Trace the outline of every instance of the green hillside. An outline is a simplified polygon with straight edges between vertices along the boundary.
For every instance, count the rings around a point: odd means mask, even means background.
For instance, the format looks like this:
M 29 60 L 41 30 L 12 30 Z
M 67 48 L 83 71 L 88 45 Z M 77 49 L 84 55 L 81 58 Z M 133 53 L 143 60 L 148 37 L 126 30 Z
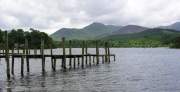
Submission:
M 136 47 L 145 47 L 143 46 L 147 47 L 150 46 L 148 47 L 153 47 L 166 46 L 171 44 L 172 39 L 176 38 L 176 37 L 180 36 L 180 32 L 178 31 L 167 29 L 160 29 L 157 28 L 153 29 L 149 29 L 139 33 L 130 34 L 116 35 L 111 35 L 100 39 L 103 40 L 111 40 L 113 44 L 116 47 L 123 46 L 127 47 L 125 46 Z
M 78 45 L 78 41 L 83 40 L 90 40 L 88 41 L 95 40 L 110 40 L 113 47 L 165 47 L 170 47 L 174 44 L 173 41 L 175 38 L 180 37 L 180 31 L 172 30 L 173 29 L 157 28 L 149 28 L 141 26 L 133 25 L 121 26 L 107 25 L 100 23 L 93 23 L 81 29 L 76 29 L 64 28 L 59 30 L 50 36 L 56 41 L 60 41 L 62 37 L 66 37 L 67 40 L 76 40 L 76 41 Z M 175 47 L 177 47 L 176 45 Z
M 57 41 L 60 41 L 62 37 L 65 37 L 70 40 L 70 39 L 73 40 L 73 39 L 80 40 L 92 40 L 101 35 L 105 35 L 108 36 L 106 35 L 113 33 L 111 32 L 117 31 L 120 27 L 121 29 L 121 26 L 107 25 L 106 25 L 99 23 L 93 23 L 81 29 L 76 29 L 64 28 L 57 31 L 51 35 L 52 38 Z
M 114 40 L 122 40 L 137 39 L 141 39 L 139 38 L 143 39 L 141 38 L 148 39 L 152 39 L 163 40 L 164 38 L 169 39 L 167 38 L 172 38 L 180 35 L 180 32 L 178 31 L 167 29 L 160 29 L 156 28 L 158 29 L 154 28 L 156 29 L 149 29 L 142 32 L 131 34 L 124 34 L 110 35 L 103 38 L 101 39 Z

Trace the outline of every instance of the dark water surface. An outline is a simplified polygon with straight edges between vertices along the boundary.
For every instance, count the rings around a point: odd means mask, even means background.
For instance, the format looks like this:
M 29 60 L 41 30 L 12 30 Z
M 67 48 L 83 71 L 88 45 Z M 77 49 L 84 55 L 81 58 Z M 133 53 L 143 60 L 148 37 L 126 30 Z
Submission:
M 148 49 L 140 48 L 114 48 L 110 50 L 116 55 L 116 62 L 111 62 L 111 64 L 101 64 L 97 66 L 95 64 L 91 67 L 87 67 L 84 69 L 67 70 L 66 72 L 60 70 L 60 62 L 57 61 L 57 68 L 58 68 L 57 72 L 52 72 L 50 62 L 49 64 L 50 59 L 46 59 L 46 74 L 44 77 L 41 73 L 41 60 L 30 60 L 31 70 L 30 74 L 26 74 L 26 70 L 24 79 L 20 77 L 20 63 L 17 58 L 16 62 L 15 71 L 15 75 L 11 82 L 7 82 L 6 79 L 5 67 L 5 63 L 3 59 L 0 62 L 0 92 L 12 92 L 16 91 L 25 92 L 65 92 L 180 92 L 180 50 L 164 48 L 146 48 Z M 78 54 L 78 48 L 73 52 Z M 95 52 L 92 48 L 90 52 Z M 53 51 L 57 53 L 59 51 Z

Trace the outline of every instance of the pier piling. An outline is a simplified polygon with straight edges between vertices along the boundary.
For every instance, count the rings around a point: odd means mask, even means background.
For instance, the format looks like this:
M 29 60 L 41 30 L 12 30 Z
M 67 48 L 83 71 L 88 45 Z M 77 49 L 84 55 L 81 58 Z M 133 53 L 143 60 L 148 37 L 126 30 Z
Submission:
M 85 41 L 83 41 L 82 46 L 82 60 L 81 67 L 84 68 L 84 49 Z
M 24 60 L 25 50 L 23 48 L 23 52 L 21 58 L 21 75 L 23 78 L 24 74 Z
M 42 35 L 41 42 L 41 52 L 42 64 L 42 72 L 44 75 L 45 71 L 45 63 L 44 50 L 44 40 Z
M 27 68 L 27 72 L 29 73 L 30 72 L 29 63 L 29 58 L 27 56 L 29 54 L 28 49 L 28 39 L 26 37 L 25 42 L 25 53 L 26 57 L 24 58 L 26 58 Z
M 97 66 L 99 63 L 99 52 L 98 41 L 96 41 L 96 60 Z
M 88 61 L 88 55 L 87 57 L 88 51 L 88 47 L 87 46 L 88 42 L 86 40 L 85 45 L 85 56 L 86 54 L 85 58 L 86 66 Z
M 9 80 L 11 76 L 10 74 L 10 70 L 9 59 L 9 50 L 8 46 L 9 48 L 8 43 L 8 34 L 6 30 L 5 32 L 5 53 L 6 67 L 7 76 L 8 80 Z
M 62 40 L 62 46 L 63 52 L 62 65 L 62 69 L 66 69 L 66 57 L 65 44 L 65 37 L 63 37 Z
M 72 42 L 73 41 L 69 40 L 69 55 L 73 55 L 72 54 L 71 46 Z M 72 66 L 72 58 L 70 56 L 69 61 L 69 65 L 71 69 Z
M 14 75 L 14 56 L 13 58 L 14 52 L 14 48 L 13 46 L 12 53 L 12 59 L 11 70 L 11 74 Z
M 75 56 L 73 61 L 74 69 L 76 68 L 76 60 Z

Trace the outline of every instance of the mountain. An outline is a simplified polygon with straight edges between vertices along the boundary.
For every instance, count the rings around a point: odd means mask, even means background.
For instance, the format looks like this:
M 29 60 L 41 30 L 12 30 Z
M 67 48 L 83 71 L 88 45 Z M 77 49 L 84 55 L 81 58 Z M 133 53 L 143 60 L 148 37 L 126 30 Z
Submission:
M 107 25 L 100 23 L 94 22 L 96 23 L 93 23 L 81 29 L 77 29 L 63 28 L 57 31 L 50 36 L 53 38 L 53 39 L 58 41 L 61 40 L 62 37 L 66 37 L 68 39 L 72 39 L 83 40 L 81 39 L 85 40 L 94 39 L 99 36 L 101 35 L 110 34 L 115 31 L 116 31 L 121 28 L 121 26 Z
M 143 38 L 147 36 L 148 38 L 152 38 L 157 36 L 161 38 L 161 37 L 165 35 L 169 35 L 170 32 L 171 34 L 172 32 L 173 36 L 177 36 L 173 34 L 175 33 L 177 33 L 179 34 L 177 31 L 179 31 L 180 31 L 180 22 L 177 22 L 171 25 L 167 26 L 163 26 L 156 28 L 149 28 L 141 26 L 136 25 L 118 26 L 111 25 L 107 25 L 100 23 L 95 22 L 85 27 L 80 29 L 70 28 L 63 28 L 57 31 L 51 35 L 52 38 L 57 41 L 60 41 L 62 37 L 66 37 L 66 39 L 70 40 L 74 39 L 79 40 L 87 40 L 100 39 L 104 38 L 105 39 L 109 39 L 118 40 L 124 38 L 128 39 L 131 38 Z M 174 30 L 178 30 L 176 31 Z
M 175 30 L 180 31 L 180 22 L 177 22 L 168 26 L 162 26 L 158 28 L 171 29 Z
M 147 30 L 148 28 L 140 26 L 134 25 L 129 25 L 125 26 L 121 28 L 117 31 L 115 31 L 111 34 L 128 34 L 141 32 Z
M 60 41 L 62 37 L 65 37 L 69 39 L 83 39 L 85 36 L 87 34 L 80 29 L 75 29 L 67 28 L 63 28 L 57 31 L 51 35 L 50 35 L 54 40 L 59 41 Z
M 161 41 L 170 40 L 176 37 L 180 36 L 180 32 L 175 30 L 167 29 L 153 28 L 155 29 L 148 29 L 141 32 L 130 34 L 122 34 L 110 35 L 106 37 L 100 39 L 107 40 L 123 40 L 121 41 L 126 40 L 132 40 L 141 39 L 156 40 Z

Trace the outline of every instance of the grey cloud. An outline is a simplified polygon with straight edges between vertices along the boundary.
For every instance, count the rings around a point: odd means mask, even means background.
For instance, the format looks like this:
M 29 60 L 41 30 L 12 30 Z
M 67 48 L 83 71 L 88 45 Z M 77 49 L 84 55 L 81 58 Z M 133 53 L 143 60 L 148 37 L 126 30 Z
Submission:
M 82 27 L 88 24 L 96 21 L 97 22 L 101 22 L 107 24 L 125 25 L 130 24 L 134 24 L 152 27 L 152 26 L 156 26 L 161 25 L 170 24 L 179 20 L 180 20 L 180 9 L 179 0 L 143 0 L 45 0 L 47 1 L 41 0 L 0 0 L 0 28 L 16 28 L 20 27 L 21 28 L 34 27 L 47 32 L 50 33 L 54 32 L 57 29 L 64 27 Z

